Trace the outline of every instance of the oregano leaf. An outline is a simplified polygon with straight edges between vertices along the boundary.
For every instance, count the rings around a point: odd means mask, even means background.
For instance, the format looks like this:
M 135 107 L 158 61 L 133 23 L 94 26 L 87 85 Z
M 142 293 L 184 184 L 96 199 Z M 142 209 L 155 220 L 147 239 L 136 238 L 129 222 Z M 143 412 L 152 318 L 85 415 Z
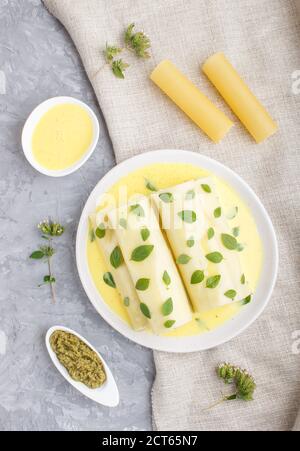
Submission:
M 194 238 L 192 237 L 190 237 L 187 241 L 187 246 L 190 248 L 194 246 L 195 242 Z
M 116 285 L 113 277 L 111 273 L 110 272 L 106 272 L 103 276 L 103 281 L 109 286 L 113 288 L 116 288 Z
M 214 211 L 214 217 L 217 218 L 221 217 L 222 211 L 221 207 L 217 207 Z
M 140 309 L 144 316 L 148 318 L 149 319 L 151 319 L 151 315 L 150 311 L 148 307 L 145 303 L 141 303 L 140 305 Z
M 170 193 L 167 192 L 159 194 L 159 198 L 165 203 L 172 203 L 174 199 L 173 200 L 173 196 L 172 193 Z
M 209 240 L 213 238 L 215 233 L 213 228 L 211 227 L 210 227 L 207 232 L 208 241 Z
M 171 279 L 167 271 L 164 271 L 162 278 L 163 281 L 166 286 L 169 286 L 171 283 Z
M 197 216 L 195 212 L 196 211 L 188 210 L 183 210 L 178 213 L 178 215 L 184 222 L 189 223 L 193 223 L 197 220 Z
M 221 236 L 221 240 L 224 246 L 225 247 L 230 250 L 236 250 L 238 245 L 237 241 L 235 237 L 228 234 L 222 234 Z
M 121 250 L 119 246 L 116 246 L 112 252 L 110 256 L 110 262 L 112 266 L 116 269 L 121 266 L 121 265 L 124 261 L 123 256 Z
M 231 289 L 227 291 L 224 293 L 224 297 L 225 296 L 228 298 L 233 300 L 236 297 L 237 293 L 234 289 Z
M 163 303 L 162 308 L 162 312 L 163 316 L 167 316 L 171 314 L 173 311 L 173 302 L 172 298 L 169 298 Z
M 100 239 L 104 238 L 105 236 L 106 231 L 104 223 L 102 223 L 96 228 L 95 232 L 96 236 Z
M 145 179 L 145 185 L 146 187 L 149 191 L 156 192 L 157 190 L 156 186 L 149 180 L 147 179 Z
M 197 270 L 192 274 L 191 279 L 191 284 L 197 284 L 201 283 L 204 279 L 204 272 L 201 270 Z
M 215 275 L 213 276 L 208 278 L 206 282 L 206 287 L 212 289 L 217 287 L 221 279 L 221 275 Z
M 171 328 L 176 322 L 176 320 L 168 320 L 164 323 L 164 327 L 167 328 Z
M 191 259 L 191 257 L 185 254 L 181 254 L 176 260 L 177 263 L 180 264 L 187 264 Z
M 146 278 L 140 278 L 136 283 L 135 288 L 140 291 L 144 291 L 148 289 L 150 283 L 150 279 Z
M 215 263 L 220 263 L 223 259 L 223 255 L 219 252 L 213 252 L 208 254 L 207 253 L 206 257 L 210 262 Z
M 211 187 L 207 184 L 201 184 L 201 186 L 204 192 L 209 193 L 211 193 L 212 192 Z
M 148 228 L 147 227 L 143 227 L 141 230 L 141 236 L 143 241 L 145 241 L 149 238 L 150 234 L 150 232 Z
M 130 208 L 130 212 L 134 213 L 136 216 L 140 217 L 144 217 L 145 215 L 145 214 L 144 210 L 142 206 L 138 204 L 134 204 L 136 205 L 131 205 Z
M 154 246 L 152 245 L 143 245 L 134 249 L 131 255 L 131 260 L 135 261 L 136 262 L 140 262 L 144 260 L 150 255 L 154 248 Z

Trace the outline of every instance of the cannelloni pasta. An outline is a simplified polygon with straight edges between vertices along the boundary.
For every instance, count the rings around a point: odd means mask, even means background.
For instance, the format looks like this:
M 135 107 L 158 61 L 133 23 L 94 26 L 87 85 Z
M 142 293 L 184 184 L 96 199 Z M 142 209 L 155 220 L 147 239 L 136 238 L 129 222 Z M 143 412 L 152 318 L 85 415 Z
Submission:
M 89 216 L 94 229 L 96 240 L 106 260 L 116 286 L 133 328 L 136 330 L 141 330 L 145 328 L 147 324 L 146 318 L 145 318 L 140 309 L 140 302 L 132 280 L 123 259 L 114 230 L 108 228 L 108 223 L 105 219 L 105 214 L 99 212 L 99 214 Z
M 240 245 L 229 226 L 218 197 L 212 177 L 195 180 L 162 190 L 152 195 L 152 200 L 158 211 L 177 265 L 194 308 L 198 312 L 210 310 L 220 306 L 244 299 L 251 294 L 242 270 L 239 255 Z
M 183 285 L 170 251 L 162 234 L 155 212 L 150 203 L 149 198 L 140 196 L 135 203 L 124 205 L 107 213 L 111 225 L 114 230 L 126 264 L 140 299 L 140 310 L 149 323 L 154 333 L 159 334 L 178 327 L 192 320 L 190 305 Z

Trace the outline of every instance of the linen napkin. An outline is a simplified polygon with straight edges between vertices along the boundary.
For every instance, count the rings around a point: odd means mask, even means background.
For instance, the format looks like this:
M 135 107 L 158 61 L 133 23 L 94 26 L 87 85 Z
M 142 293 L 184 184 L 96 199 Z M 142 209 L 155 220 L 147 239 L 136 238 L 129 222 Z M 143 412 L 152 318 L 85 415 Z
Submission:
M 300 176 L 300 129 L 299 125 L 300 97 L 297 88 L 297 72 L 300 68 L 300 21 L 294 0 L 143 0 L 43 0 L 46 6 L 64 25 L 75 43 L 96 93 L 108 127 L 118 162 L 145 151 L 166 148 L 181 148 L 195 151 L 212 157 L 234 169 L 254 188 L 269 212 L 277 231 L 280 253 L 280 269 L 276 288 L 270 304 L 262 316 L 242 335 L 228 343 L 209 351 L 183 355 L 154 352 L 157 373 L 152 394 L 154 428 L 158 430 L 283 430 L 300 429 L 300 420 L 295 423 L 300 402 L 300 346 L 296 346 L 297 332 L 300 328 L 300 280 L 299 273 L 300 251 Z M 257 146 L 201 72 L 200 64 L 215 51 L 223 51 L 281 127 L 277 135 Z M 228 115 L 234 120 L 236 126 L 219 145 L 215 145 L 149 81 L 149 72 L 164 58 L 170 59 Z M 122 32 L 132 22 L 148 34 L 152 43 L 152 58 L 146 61 L 136 59 L 130 55 L 125 58 L 130 64 L 124 80 L 115 79 L 108 67 L 101 68 L 104 63 L 102 51 L 106 43 L 121 45 Z M 249 369 L 255 376 L 258 385 L 254 402 L 230 401 L 210 411 L 202 410 L 218 398 L 223 385 L 215 375 L 215 366 L 225 360 Z

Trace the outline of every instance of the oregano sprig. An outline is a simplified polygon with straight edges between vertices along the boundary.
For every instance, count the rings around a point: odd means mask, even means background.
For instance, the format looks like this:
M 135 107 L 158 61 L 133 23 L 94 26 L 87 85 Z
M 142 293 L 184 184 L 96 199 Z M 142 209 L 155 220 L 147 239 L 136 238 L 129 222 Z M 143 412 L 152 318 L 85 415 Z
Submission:
M 48 241 L 47 245 L 40 246 L 38 250 L 34 251 L 30 256 L 31 259 L 39 260 L 43 260 L 47 262 L 48 266 L 48 274 L 44 276 L 43 281 L 39 286 L 39 287 L 46 284 L 50 285 L 53 303 L 56 303 L 56 298 L 54 286 L 56 279 L 52 273 L 51 258 L 55 254 L 55 250 L 52 245 L 53 238 L 61 236 L 64 232 L 65 228 L 60 224 L 50 220 L 44 220 L 38 224 L 38 228 L 41 233 L 41 238 L 42 238 Z
M 143 58 L 145 59 L 150 58 L 150 53 L 147 51 L 151 48 L 151 43 L 149 37 L 142 31 L 134 32 L 135 23 L 131 23 L 126 29 L 124 37 L 126 48 L 134 52 L 138 58 Z
M 151 42 L 148 36 L 142 31 L 134 32 L 135 24 L 131 23 L 126 29 L 123 36 L 124 42 L 124 46 L 120 47 L 115 45 L 109 45 L 107 42 L 105 48 L 103 52 L 105 61 L 105 64 L 97 71 L 96 75 L 108 64 L 116 78 L 125 79 L 125 71 L 130 65 L 120 57 L 120 54 L 124 53 L 126 50 L 134 53 L 137 58 L 142 59 L 146 59 L 150 58 L 149 50 L 151 46 Z
M 235 388 L 232 394 L 225 395 L 216 403 L 209 407 L 209 409 L 214 407 L 226 401 L 237 400 L 237 399 L 245 401 L 252 401 L 254 392 L 256 388 L 256 384 L 254 379 L 252 375 L 247 371 L 229 363 L 223 363 L 218 366 L 217 370 L 217 374 L 219 378 L 223 380 L 225 384 L 230 385 L 234 385 Z

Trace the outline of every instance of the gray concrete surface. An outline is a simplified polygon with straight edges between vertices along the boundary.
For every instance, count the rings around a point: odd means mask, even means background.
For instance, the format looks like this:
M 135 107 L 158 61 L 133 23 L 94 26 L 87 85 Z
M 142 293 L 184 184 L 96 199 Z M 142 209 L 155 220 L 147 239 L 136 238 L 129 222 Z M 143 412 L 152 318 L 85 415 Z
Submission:
M 86 77 L 76 52 L 67 34 L 58 22 L 49 15 L 39 0 L 0 0 L 0 253 L 0 430 L 151 430 L 150 391 L 154 374 L 151 352 L 130 342 L 109 327 L 95 311 L 85 294 L 78 277 L 75 261 L 75 235 L 81 211 L 90 192 L 97 182 L 114 164 L 114 159 L 111 144 L 91 87 Z M 56 95 L 70 95 L 86 101 L 98 115 L 100 123 L 100 141 L 91 159 L 75 174 L 59 179 L 52 179 L 37 173 L 25 160 L 20 143 L 21 130 L 25 120 L 32 109 L 43 100 Z M 109 362 L 114 373 L 120 390 L 121 402 L 117 408 L 110 409 L 97 405 L 86 399 L 65 382 L 50 362 L 44 344 L 44 335 L 48 327 L 55 324 L 66 325 L 76 330 L 92 342 Z M 68 226 L 65 235 L 58 240 L 57 254 L 54 258 L 55 271 L 57 278 L 57 305 L 52 304 L 48 287 L 37 288 L 46 269 L 43 264 L 29 260 L 28 256 L 40 243 L 36 223 L 50 215 Z

